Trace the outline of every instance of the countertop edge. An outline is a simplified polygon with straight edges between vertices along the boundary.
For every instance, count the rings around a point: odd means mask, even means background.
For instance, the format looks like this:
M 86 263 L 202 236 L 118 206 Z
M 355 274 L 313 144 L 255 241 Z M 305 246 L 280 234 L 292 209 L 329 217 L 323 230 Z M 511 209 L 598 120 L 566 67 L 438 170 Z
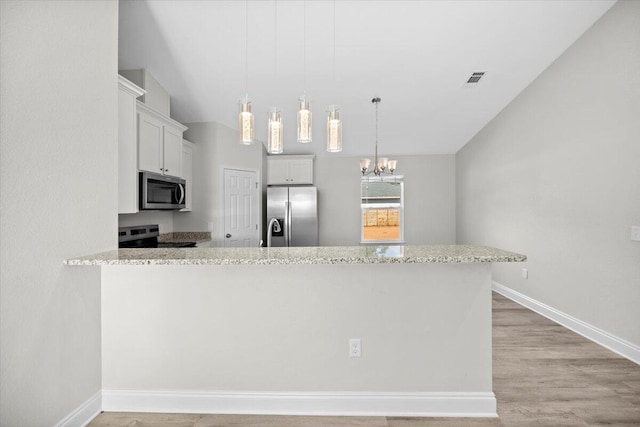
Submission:
M 100 258 L 101 255 L 110 254 L 108 253 L 72 259 L 63 261 L 65 265 L 76 266 L 153 265 L 283 265 L 315 265 L 364 264 L 455 264 L 517 262 L 525 262 L 528 258 L 523 254 L 511 253 L 496 255 L 476 255 L 472 254 L 454 255 L 410 256 L 393 257 L 359 256 L 351 257 L 299 256 L 253 258 L 230 257 L 226 258 L 219 256 L 186 258 L 166 256 L 162 257 L 134 258 Z M 118 251 L 111 251 L 112 256 L 119 256 Z M 492 248 L 480 247 L 488 249 Z

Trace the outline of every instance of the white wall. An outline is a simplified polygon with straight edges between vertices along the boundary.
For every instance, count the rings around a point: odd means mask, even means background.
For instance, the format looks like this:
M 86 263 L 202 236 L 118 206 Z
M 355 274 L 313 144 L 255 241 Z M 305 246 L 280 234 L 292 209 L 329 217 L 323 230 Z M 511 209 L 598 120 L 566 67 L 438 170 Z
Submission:
M 1 1 L 0 6 L 0 121 L 1 125 L 0 272 L 1 367 L 0 374 L 0 425 L 21 427 L 54 425 L 101 390 L 100 308 L 100 271 L 96 268 L 75 268 L 62 266 L 64 259 L 116 248 L 117 210 L 117 32 L 118 4 L 114 1 L 71 2 L 51 1 Z
M 224 207 L 223 168 L 227 167 L 251 170 L 257 170 L 257 180 L 262 183 L 262 175 L 263 159 L 265 152 L 264 146 L 258 142 L 250 146 L 240 145 L 238 141 L 238 131 L 214 122 L 185 124 L 190 128 L 185 133 L 185 139 L 194 143 L 193 162 L 193 211 L 185 213 L 176 212 L 173 217 L 174 231 L 211 231 L 214 245 L 222 246 L 224 239 Z M 259 197 L 259 219 L 263 216 Z M 209 223 L 213 223 L 213 228 L 209 229 Z
M 103 268 L 103 385 L 106 390 L 162 390 L 199 392 L 236 391 L 313 392 L 491 392 L 491 321 L 490 264 L 410 264 L 170 266 L 110 266 Z M 362 339 L 362 358 L 349 358 L 348 343 L 351 338 Z M 307 405 L 298 403 L 296 409 L 301 412 L 308 411 Z M 152 406 L 158 400 L 151 398 L 147 403 Z M 361 280 L 364 276 L 379 280 Z
M 399 173 L 405 176 L 405 244 L 455 244 L 455 155 L 430 155 L 428 156 L 397 156 Z M 319 245 L 324 246 L 351 246 L 360 244 L 360 183 L 359 158 L 351 157 L 318 157 L 315 161 L 315 181 L 318 191 Z
M 630 242 L 630 226 L 640 224 L 640 2 L 620 1 L 462 149 L 457 154 L 457 226 L 459 243 L 480 243 L 528 254 L 528 265 L 510 264 L 494 266 L 494 279 L 502 284 L 636 345 L 640 344 L 640 242 Z M 529 280 L 520 279 L 521 267 L 529 267 Z

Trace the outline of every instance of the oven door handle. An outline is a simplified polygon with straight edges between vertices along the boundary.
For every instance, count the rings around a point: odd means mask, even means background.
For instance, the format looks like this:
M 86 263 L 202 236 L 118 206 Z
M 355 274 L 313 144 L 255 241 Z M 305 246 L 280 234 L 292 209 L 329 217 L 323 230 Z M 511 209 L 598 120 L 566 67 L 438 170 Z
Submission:
M 179 200 L 178 204 L 182 204 L 184 202 L 185 196 L 185 190 L 183 184 L 178 184 L 179 187 L 181 191 L 181 196 Z

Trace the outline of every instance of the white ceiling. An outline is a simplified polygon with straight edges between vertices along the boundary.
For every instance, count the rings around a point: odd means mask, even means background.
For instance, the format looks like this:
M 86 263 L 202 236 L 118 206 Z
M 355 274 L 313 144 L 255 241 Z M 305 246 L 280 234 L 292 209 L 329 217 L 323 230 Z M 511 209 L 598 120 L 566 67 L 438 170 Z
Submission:
M 454 153 L 466 143 L 614 4 L 615 0 L 520 1 L 336 1 L 335 82 L 333 70 L 333 1 L 306 0 L 306 88 L 304 84 L 304 1 L 277 1 L 277 28 L 274 19 L 275 1 L 248 1 L 248 94 L 253 101 L 257 138 L 266 140 L 267 111 L 276 104 L 282 110 L 285 122 L 285 154 L 312 153 L 317 155 L 372 156 L 375 137 L 375 110 L 371 100 L 375 95 L 382 98 L 379 108 L 379 138 L 381 155 L 396 155 Z M 170 93 L 172 118 L 184 123 L 215 121 L 237 129 L 238 100 L 245 95 L 245 1 L 140 1 L 120 0 L 119 69 L 147 68 Z M 296 101 L 304 91 L 312 98 L 314 118 L 313 143 L 302 145 L 295 141 Z M 330 104 L 340 105 L 343 122 L 343 153 L 329 155 L 325 150 L 325 109 Z M 463 87 L 473 71 L 485 71 L 486 75 L 474 89 Z M 277 40 L 277 56 L 274 55 L 274 27 Z M 274 76 L 274 57 L 278 71 Z

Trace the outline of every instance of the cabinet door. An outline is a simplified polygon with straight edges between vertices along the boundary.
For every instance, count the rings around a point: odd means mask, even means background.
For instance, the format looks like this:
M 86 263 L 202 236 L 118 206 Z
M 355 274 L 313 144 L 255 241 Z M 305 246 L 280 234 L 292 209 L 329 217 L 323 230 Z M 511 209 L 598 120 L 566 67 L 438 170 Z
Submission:
M 118 126 L 118 213 L 138 213 L 137 158 L 136 123 L 136 100 L 134 95 L 124 90 L 119 90 L 119 102 L 118 113 L 119 117 Z
M 191 143 L 185 140 L 184 139 L 182 149 L 182 176 L 186 182 L 186 199 L 185 208 L 180 211 L 192 211 L 193 181 L 193 147 Z
M 267 185 L 273 185 L 288 184 L 290 183 L 289 178 L 288 159 L 277 159 L 268 158 L 268 172 Z
M 165 125 L 164 130 L 164 174 L 179 177 L 182 175 L 181 169 L 182 163 L 181 159 L 182 155 L 182 146 L 183 136 L 181 131 L 170 126 Z
M 289 167 L 289 183 L 296 184 L 313 184 L 313 159 L 288 159 Z
M 138 115 L 138 169 L 161 174 L 163 173 L 163 123 L 141 112 Z

